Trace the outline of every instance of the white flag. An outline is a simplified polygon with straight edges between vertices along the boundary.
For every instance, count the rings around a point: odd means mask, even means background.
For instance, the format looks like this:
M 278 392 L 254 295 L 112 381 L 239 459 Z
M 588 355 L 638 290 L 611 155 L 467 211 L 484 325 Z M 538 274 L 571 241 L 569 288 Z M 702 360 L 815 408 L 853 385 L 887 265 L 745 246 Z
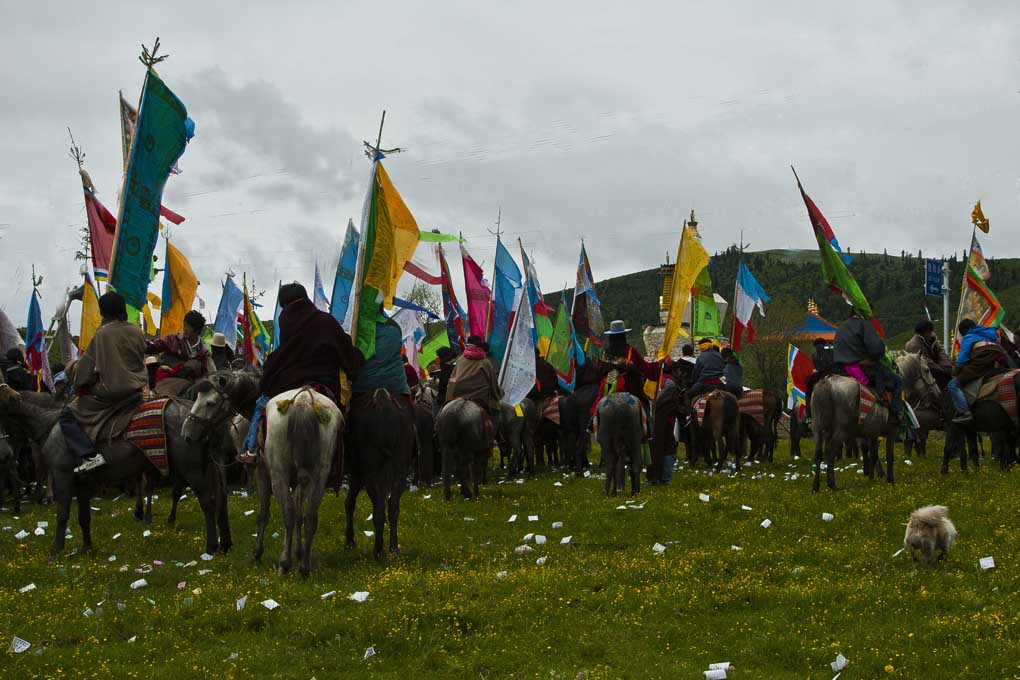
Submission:
M 329 301 L 324 290 L 318 262 L 316 259 L 314 273 L 314 305 L 321 311 L 329 313 L 330 309 Z
M 504 391 L 503 402 L 514 407 L 521 402 L 531 390 L 536 380 L 536 367 L 532 309 L 526 294 L 519 297 L 514 321 L 500 376 L 500 385 Z

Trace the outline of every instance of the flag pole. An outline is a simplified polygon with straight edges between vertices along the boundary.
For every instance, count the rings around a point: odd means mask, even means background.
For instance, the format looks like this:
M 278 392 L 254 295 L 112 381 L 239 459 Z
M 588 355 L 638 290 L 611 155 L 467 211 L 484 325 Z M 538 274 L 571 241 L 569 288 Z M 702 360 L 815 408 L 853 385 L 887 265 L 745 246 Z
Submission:
M 363 223 L 360 236 L 360 243 L 353 290 L 355 295 L 354 306 L 351 315 L 351 335 L 355 342 L 357 341 L 357 333 L 362 283 L 364 278 L 364 263 L 366 251 L 367 225 Z M 383 109 L 378 132 L 376 144 L 368 150 L 373 166 L 378 162 L 381 146 L 381 140 L 387 111 Z M 376 179 L 375 172 L 370 179 L 369 196 L 373 193 Z M 371 205 L 368 209 L 370 214 Z M 366 141 L 365 145 L 369 146 Z

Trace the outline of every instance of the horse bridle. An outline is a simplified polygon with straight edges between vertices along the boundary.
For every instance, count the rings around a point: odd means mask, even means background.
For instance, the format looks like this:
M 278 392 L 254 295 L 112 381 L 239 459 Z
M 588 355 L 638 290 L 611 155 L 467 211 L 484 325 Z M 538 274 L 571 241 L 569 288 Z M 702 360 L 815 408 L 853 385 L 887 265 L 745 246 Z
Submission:
M 216 426 L 225 422 L 237 411 L 228 393 L 212 381 L 208 381 L 211 389 L 217 393 L 221 400 L 220 404 L 217 408 L 217 412 L 214 416 L 208 417 L 200 416 L 189 411 L 185 418 L 184 422 L 186 423 L 191 420 L 197 423 L 202 428 L 205 435 L 209 435 Z

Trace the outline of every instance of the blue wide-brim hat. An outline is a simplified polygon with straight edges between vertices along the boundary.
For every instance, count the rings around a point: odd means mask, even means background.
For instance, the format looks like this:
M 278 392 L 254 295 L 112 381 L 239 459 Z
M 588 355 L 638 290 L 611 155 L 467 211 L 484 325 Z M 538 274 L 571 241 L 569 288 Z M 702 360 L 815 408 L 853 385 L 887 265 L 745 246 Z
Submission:
M 625 323 L 621 320 L 613 320 L 608 330 L 604 331 L 604 335 L 624 334 L 629 332 L 633 329 L 625 328 Z

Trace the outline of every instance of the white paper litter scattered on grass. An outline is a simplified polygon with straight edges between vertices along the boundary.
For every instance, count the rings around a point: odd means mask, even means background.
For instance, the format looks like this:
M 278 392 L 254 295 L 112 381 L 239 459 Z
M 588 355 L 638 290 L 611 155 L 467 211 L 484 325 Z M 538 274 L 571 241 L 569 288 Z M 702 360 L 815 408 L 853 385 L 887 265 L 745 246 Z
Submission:
M 248 600 L 248 595 L 246 594 L 240 598 L 236 600 L 235 607 L 235 611 L 240 612 L 245 607 Z
M 423 498 L 425 500 L 427 500 L 431 498 L 431 494 L 427 494 L 429 495 L 424 495 Z
M 704 676 L 706 680 L 725 680 L 727 677 L 725 669 L 712 669 L 704 671 Z
M 515 548 L 514 553 L 520 555 L 525 554 L 533 551 L 532 547 L 528 545 L 522 545 Z
M 723 662 L 713 663 L 709 664 L 709 670 L 727 670 L 731 668 L 731 664 L 727 661 L 728 662 Z
M 144 579 L 139 579 L 131 583 L 130 586 L 133 589 L 137 590 L 145 587 L 148 585 L 147 581 L 143 578 Z
M 356 591 L 350 595 L 348 599 L 358 603 L 364 602 L 368 599 L 369 595 L 369 591 Z
M 572 536 L 566 536 L 561 539 L 560 543 L 564 545 L 570 543 L 572 538 Z
M 29 533 L 24 530 L 20 530 L 19 532 L 15 534 L 15 538 L 19 540 L 19 541 L 22 540 L 30 535 Z
M 561 487 L 563 486 L 561 482 L 557 481 L 558 482 L 554 482 L 553 486 L 556 487 Z
M 627 506 L 623 505 L 621 505 L 616 507 L 617 510 L 626 510 L 627 508 Z
M 540 519 L 538 515 L 529 515 L 528 517 L 528 521 L 531 522 L 536 522 Z
M 152 534 L 151 530 L 146 529 L 146 530 L 143 531 L 142 536 L 145 537 L 150 537 Z
M 535 543 L 539 545 L 541 545 L 545 544 L 547 539 L 544 535 L 536 535 L 535 538 Z
M 251 509 L 248 510 L 244 512 L 244 516 L 250 516 L 255 513 L 255 510 Z
M 204 553 L 200 554 L 200 559 L 203 561 L 211 561 L 214 557 L 212 554 Z
M 534 533 L 528 533 L 523 537 L 522 541 L 525 543 L 529 542 L 535 535 Z
M 501 580 L 505 578 L 506 577 L 508 572 L 506 571 L 499 571 L 501 572 L 497 572 L 496 577 L 497 580 Z
M 979 559 L 979 563 L 980 567 L 984 570 L 993 569 L 995 566 L 994 558 L 991 556 Z
M 703 493 L 699 493 L 699 499 L 703 502 L 710 502 L 710 496 L 707 494 Z
M 736 551 L 741 551 L 742 549 L 742 547 L 735 545 L 731 545 L 731 550 Z
M 823 512 L 821 517 L 823 521 L 827 522 L 831 522 L 834 518 L 833 514 L 827 512 Z
M 836 658 L 830 665 L 833 671 L 841 671 L 848 665 L 849 661 L 845 656 L 840 653 Z
M 551 526 L 554 529 L 559 529 L 563 527 L 563 522 L 559 521 L 555 522 L 553 522 Z
M 508 520 L 508 523 L 512 523 L 517 521 L 518 515 L 516 514 L 512 514 Z
M 741 508 L 744 511 L 751 511 L 753 508 L 750 506 L 746 505 L 742 505 Z
M 363 660 L 366 660 L 376 655 L 375 648 L 370 646 L 366 650 L 363 657 Z
M 908 466 L 912 466 L 913 464 L 913 463 L 910 459 L 906 459 L 902 462 L 904 462 L 904 464 Z
M 476 518 L 470 517 L 464 517 L 464 521 L 467 522 L 475 522 L 476 520 Z
M 335 597 L 338 592 L 334 590 L 332 590 L 322 594 L 320 597 L 323 600 L 329 600 Z
M 539 557 L 536 561 L 536 565 L 541 566 L 545 564 L 547 560 L 547 556 L 541 556 L 543 557 Z
M 115 555 L 111 555 L 107 558 L 108 560 L 108 562 L 114 562 L 117 560 L 117 556 Z
M 36 589 L 38 587 L 33 583 L 31 583 L 19 589 L 19 593 L 23 594 L 31 591 Z
M 266 609 L 271 611 L 281 606 L 280 604 L 273 599 L 270 598 L 262 601 L 261 603 Z
M 767 518 L 761 522 L 760 526 L 763 528 L 769 528 L 773 522 L 769 519 Z
M 374 516 L 374 513 L 371 513 L 366 519 L 366 521 L 372 521 Z
M 366 537 L 374 537 L 374 531 L 370 530 L 364 530 L 363 533 Z
M 32 532 L 37 536 L 41 536 L 45 535 L 45 529 L 42 527 L 38 527 Z
M 112 536 L 112 540 L 116 540 L 120 538 L 122 535 L 122 533 L 117 533 Z
M 49 522 L 47 521 L 37 521 L 37 528 L 42 528 L 44 529 L 49 527 Z
M 902 548 L 898 550 L 892 555 L 893 558 L 897 557 L 905 551 L 905 550 L 906 549 Z
M 12 641 L 10 648 L 13 653 L 18 654 L 22 653 L 31 647 L 31 643 L 25 640 L 15 636 Z
M 660 543 L 656 542 L 652 548 L 653 552 L 659 554 L 663 554 L 667 548 Z

